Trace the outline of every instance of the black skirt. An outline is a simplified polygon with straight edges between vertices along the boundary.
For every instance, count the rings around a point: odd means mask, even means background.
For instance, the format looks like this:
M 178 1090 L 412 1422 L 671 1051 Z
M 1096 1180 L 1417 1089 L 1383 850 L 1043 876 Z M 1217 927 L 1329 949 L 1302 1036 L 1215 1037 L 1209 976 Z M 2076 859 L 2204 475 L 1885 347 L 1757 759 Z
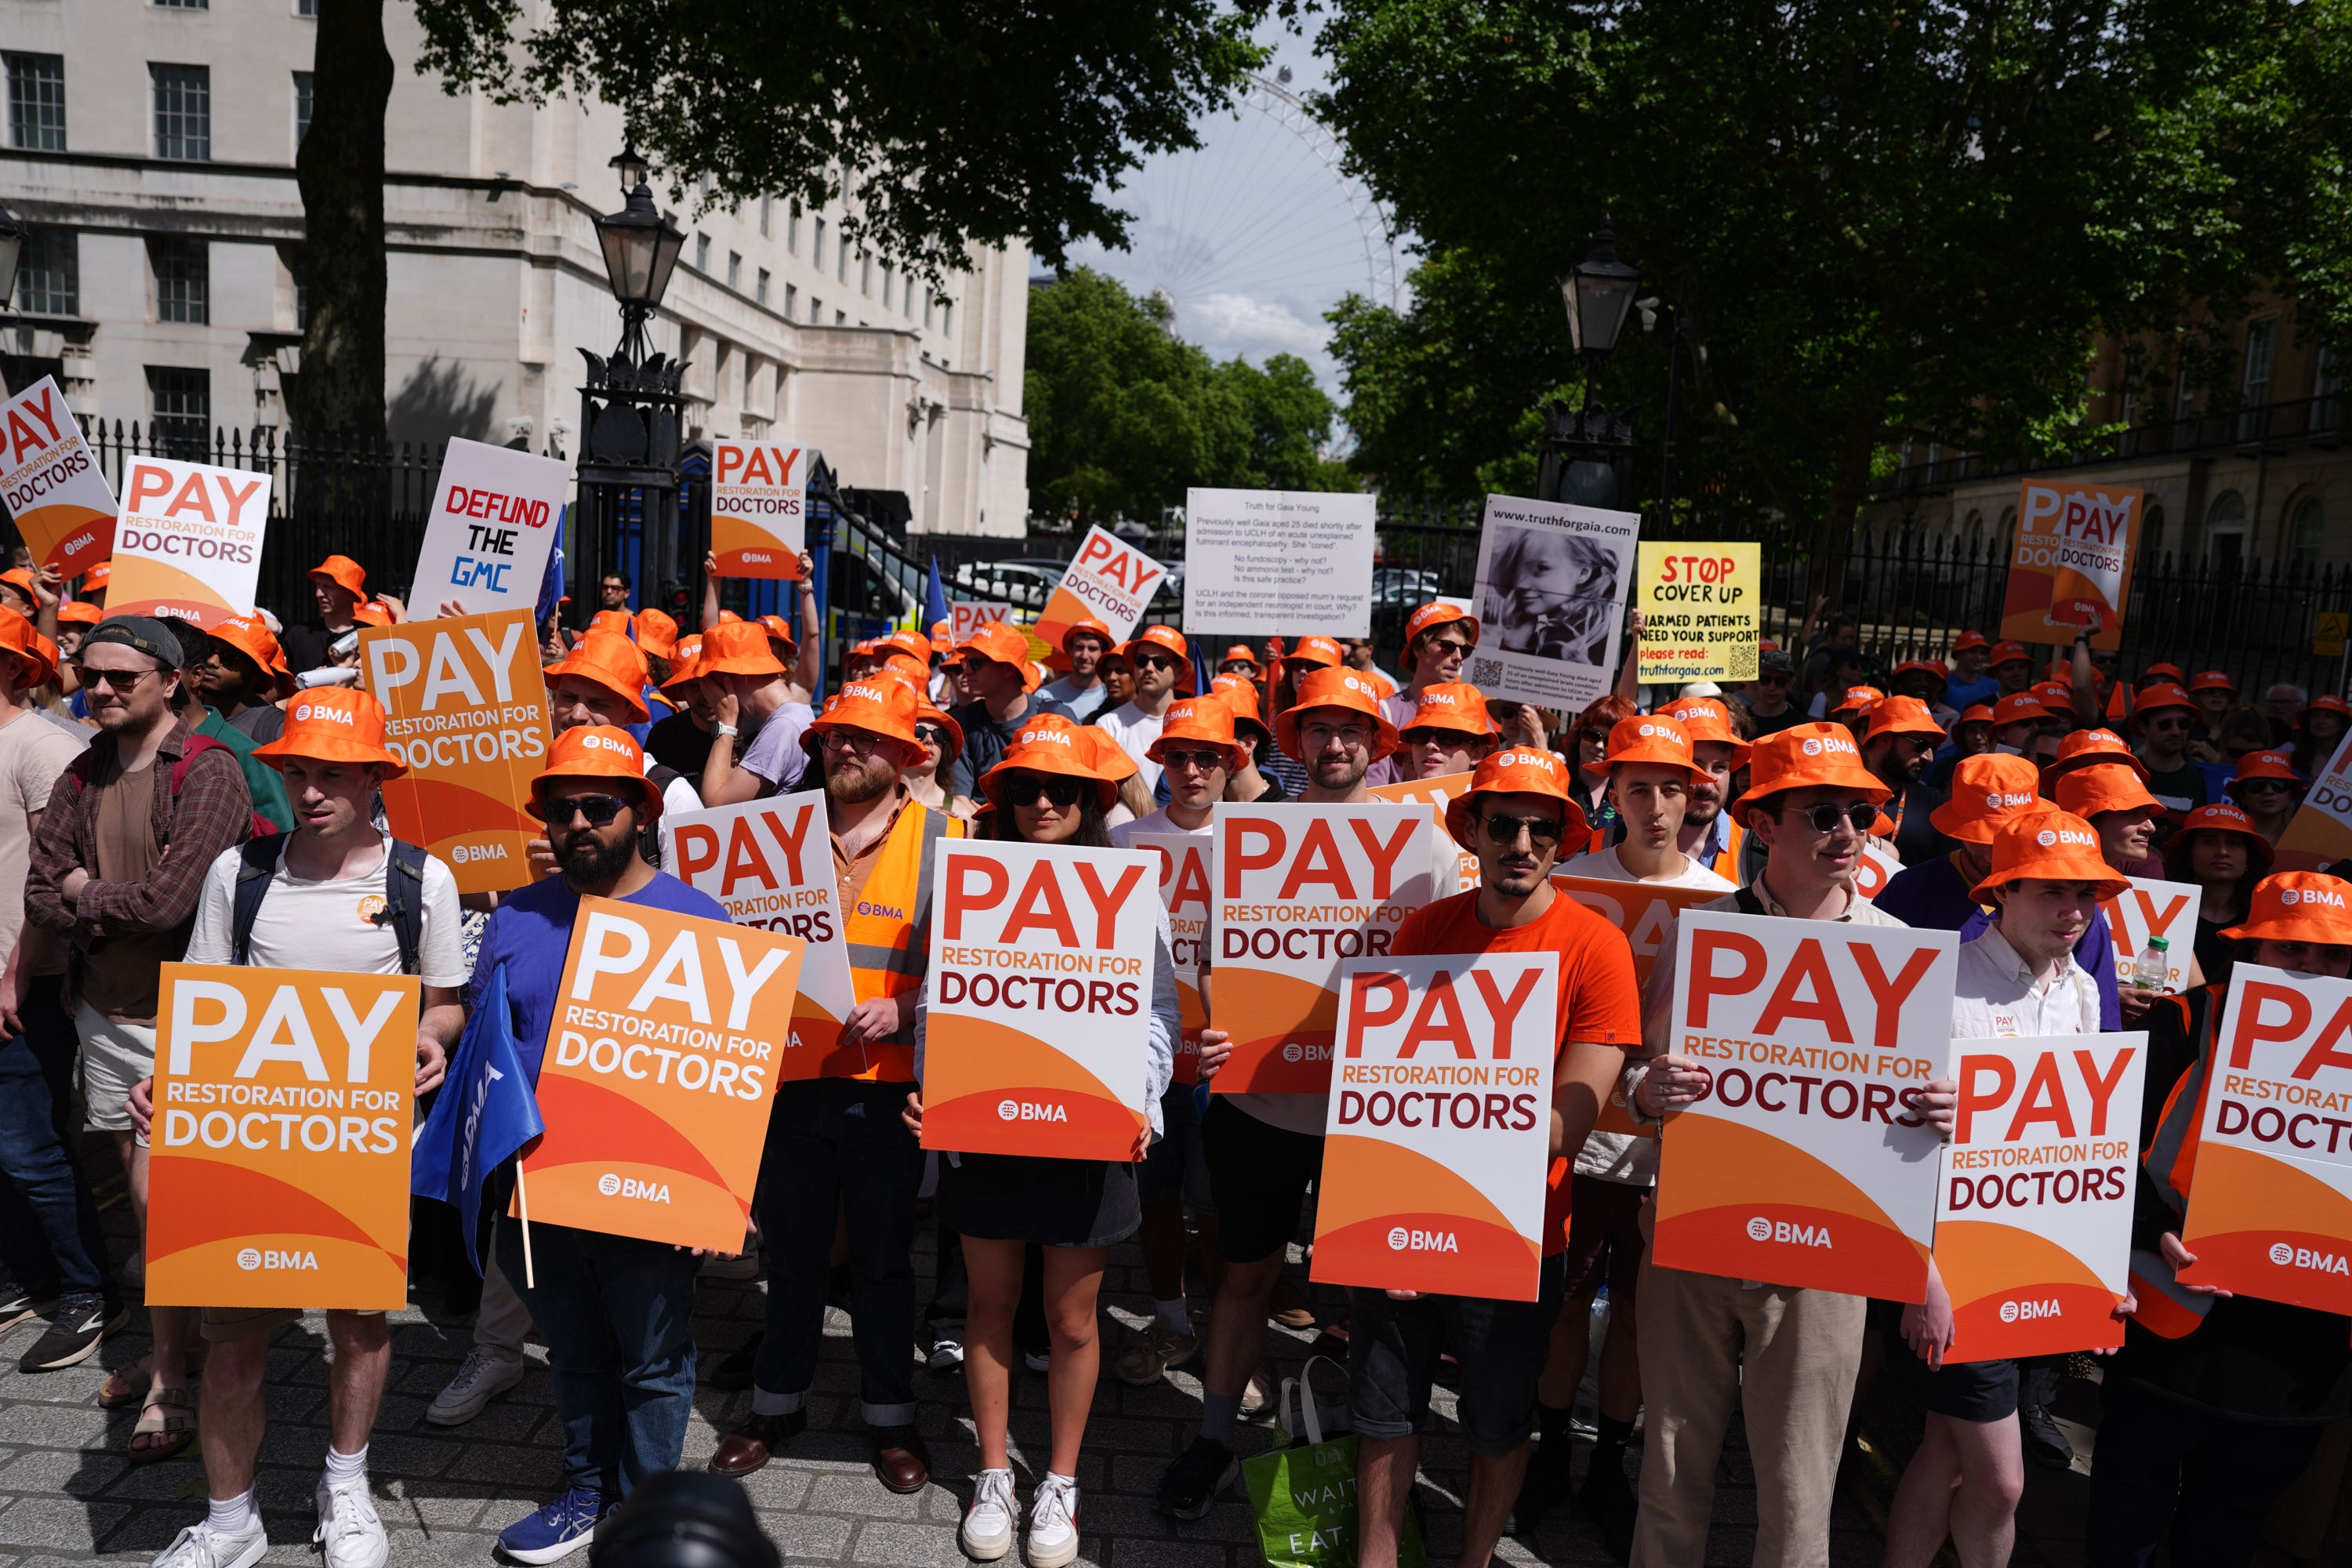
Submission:
M 1106 1247 L 1131 1237 L 1140 1226 L 1136 1167 L 1133 1163 L 961 1152 L 942 1156 L 937 1197 L 938 1212 L 946 1226 L 968 1237 L 1073 1247 Z

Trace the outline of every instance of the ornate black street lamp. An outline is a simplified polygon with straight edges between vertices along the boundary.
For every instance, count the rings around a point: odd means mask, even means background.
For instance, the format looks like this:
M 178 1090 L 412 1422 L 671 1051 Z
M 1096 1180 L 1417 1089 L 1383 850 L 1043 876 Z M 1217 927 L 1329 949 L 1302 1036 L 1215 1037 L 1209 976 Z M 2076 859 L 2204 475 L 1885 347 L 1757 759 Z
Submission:
M 1612 232 L 1605 226 L 1595 237 L 1591 253 L 1561 279 L 1559 287 L 1568 315 L 1572 346 L 1587 365 L 1585 407 L 1574 410 L 1557 401 L 1547 405 L 1539 458 L 1538 492 L 1540 498 L 1606 510 L 1629 510 L 1633 425 L 1631 412 L 1612 413 L 1596 406 L 1591 393 L 1601 363 L 1613 348 L 1633 309 L 1642 274 L 1616 255 Z

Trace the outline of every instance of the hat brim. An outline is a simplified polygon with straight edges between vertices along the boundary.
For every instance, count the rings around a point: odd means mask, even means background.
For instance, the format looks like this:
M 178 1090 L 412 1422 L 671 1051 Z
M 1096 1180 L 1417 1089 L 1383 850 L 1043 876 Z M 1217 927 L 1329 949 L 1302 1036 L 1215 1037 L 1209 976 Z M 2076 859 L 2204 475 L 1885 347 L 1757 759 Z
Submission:
M 723 656 L 715 659 L 698 658 L 696 668 L 698 676 L 723 673 L 731 673 L 753 676 L 782 677 L 788 674 L 786 668 L 771 656 L 753 653 Z
M 2055 780 L 2068 773 L 2088 767 L 2101 765 L 2126 765 L 2144 785 L 2148 780 L 2149 773 L 2146 765 L 2136 754 L 2126 752 L 2099 751 L 2081 752 L 2073 757 L 2059 759 L 2042 768 L 2041 776 L 2044 794 L 2049 795 Z
M 1483 795 L 1507 795 L 1537 794 L 1559 801 L 1564 809 L 1562 835 L 1557 856 L 1561 862 L 1582 851 L 1592 832 L 1589 821 L 1580 805 L 1571 797 L 1520 789 L 1472 789 L 1448 802 L 1444 820 L 1446 830 L 1462 850 L 1474 856 L 1477 853 L 1473 825 L 1476 799 Z
M 1620 756 L 1605 758 L 1601 763 L 1591 765 L 1589 771 L 1606 776 L 1612 775 L 1615 768 L 1622 765 L 1651 765 L 1680 769 L 1694 778 L 1706 776 L 1705 770 L 1692 762 L 1686 762 L 1671 752 L 1636 746 Z
M 2235 941 L 2273 940 L 2308 942 L 2327 945 L 2352 945 L 2352 924 L 2326 920 L 2297 917 L 2254 921 L 2220 931 L 2219 935 Z
M 877 711 L 870 706 L 862 703 L 854 713 L 837 710 L 829 716 L 822 714 L 809 723 L 803 734 L 801 742 L 804 750 L 814 753 L 821 748 L 823 734 L 835 729 L 853 729 L 894 741 L 909 749 L 919 746 L 908 721 L 904 728 L 899 727 L 895 715 Z
M 12 689 L 21 691 L 56 682 L 60 677 L 57 662 L 44 655 L 36 647 L 20 647 L 0 645 L 0 653 L 5 653 L 15 658 L 32 671 L 34 679 L 17 680 Z
M 2117 897 L 2130 887 L 2130 882 L 2100 861 L 2078 855 L 2063 855 L 2021 864 L 1990 875 L 1970 890 L 1969 898 L 1979 903 L 1990 902 L 1986 895 L 1993 889 L 2025 879 L 2042 879 L 2063 882 L 2093 882 L 2098 885 L 2096 899 L 2103 902 Z
M 373 764 L 385 768 L 385 779 L 398 779 L 408 771 L 407 765 L 387 751 L 341 736 L 320 735 L 303 738 L 283 732 L 278 739 L 256 747 L 252 754 L 263 758 L 299 757 L 315 761 L 361 765 Z
M 2005 815 L 1964 816 L 1954 809 L 1959 803 L 1957 798 L 1948 798 L 1927 814 L 1931 826 L 1947 837 L 1979 846 L 1989 846 L 2001 829 L 2024 811 Z
M 1894 792 L 1857 763 L 1844 765 L 1801 770 L 1774 781 L 1769 787 L 1753 786 L 1728 805 L 1736 820 L 1761 800 L 1807 788 L 1835 788 L 1862 794 L 1873 805 L 1882 805 L 1892 797 Z

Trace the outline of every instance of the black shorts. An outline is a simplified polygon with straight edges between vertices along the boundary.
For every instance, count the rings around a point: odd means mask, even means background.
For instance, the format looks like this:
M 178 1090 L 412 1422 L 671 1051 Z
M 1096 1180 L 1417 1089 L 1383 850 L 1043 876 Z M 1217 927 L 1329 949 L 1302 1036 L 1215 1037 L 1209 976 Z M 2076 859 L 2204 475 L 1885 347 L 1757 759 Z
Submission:
M 942 1157 L 937 1200 L 938 1217 L 952 1231 L 976 1239 L 1028 1242 L 1051 1247 L 1107 1247 L 1133 1235 L 1139 1226 L 1137 1168 L 1133 1163 L 963 1152 Z
M 1230 1263 L 1253 1263 L 1281 1253 L 1298 1233 L 1307 1188 L 1319 1178 L 1324 1139 L 1272 1126 L 1213 1095 L 1201 1123 L 1200 1134 L 1218 1222 L 1216 1243 L 1219 1256 Z
M 1491 1458 L 1507 1457 L 1527 1442 L 1537 1404 L 1537 1388 L 1562 1301 L 1559 1258 L 1542 1260 L 1538 1300 L 1509 1301 L 1442 1295 L 1399 1302 L 1377 1289 L 1350 1288 L 1349 1400 L 1351 1425 L 1360 1436 L 1393 1441 L 1416 1435 L 1428 1425 L 1431 1392 L 1442 1351 L 1452 1351 L 1460 1369 L 1457 1414 L 1465 1440 L 1473 1454 Z
M 1872 1300 L 1871 1319 L 1880 1331 L 1887 1372 L 1930 1412 L 1973 1424 L 1990 1424 L 2015 1415 L 2019 1407 L 2019 1363 L 2009 1359 L 1947 1364 L 1932 1371 L 1902 1337 L 1900 1321 L 1903 1309 L 1899 1304 Z
M 1563 1255 L 1566 1300 L 1590 1301 L 1606 1279 L 1613 1313 L 1633 1311 L 1636 1299 L 1638 1277 L 1645 1247 L 1640 1216 L 1654 1193 L 1654 1185 L 1618 1183 L 1580 1173 L 1571 1174 L 1571 1215 L 1570 1240 Z

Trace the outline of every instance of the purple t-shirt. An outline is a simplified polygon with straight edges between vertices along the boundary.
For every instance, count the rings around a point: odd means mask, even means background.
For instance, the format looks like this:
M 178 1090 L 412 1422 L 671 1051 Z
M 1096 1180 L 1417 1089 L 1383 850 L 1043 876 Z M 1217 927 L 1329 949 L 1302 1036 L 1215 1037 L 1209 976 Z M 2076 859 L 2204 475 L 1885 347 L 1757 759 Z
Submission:
M 813 710 L 805 703 L 785 701 L 761 725 L 741 760 L 741 766 L 767 782 L 770 795 L 790 793 L 801 780 L 809 758 L 801 742 L 814 717 Z

